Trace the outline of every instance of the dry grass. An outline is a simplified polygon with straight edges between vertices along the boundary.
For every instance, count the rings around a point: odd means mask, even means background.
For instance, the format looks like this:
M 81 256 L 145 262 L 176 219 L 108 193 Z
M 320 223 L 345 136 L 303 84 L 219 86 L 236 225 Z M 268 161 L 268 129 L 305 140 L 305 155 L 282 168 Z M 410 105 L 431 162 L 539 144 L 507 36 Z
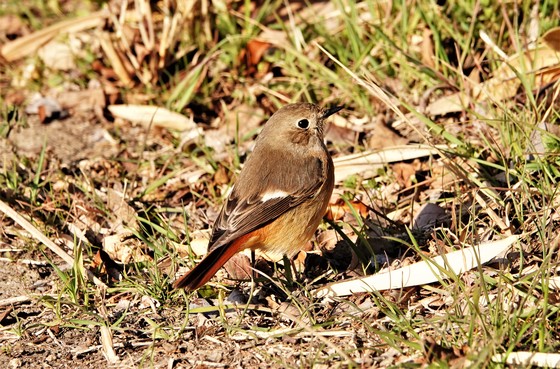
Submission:
M 112 1 L 102 6 L 28 0 L 24 10 L 12 1 L 0 6 L 0 41 L 2 48 L 0 128 L 0 199 L 7 208 L 0 217 L 0 365 L 7 367 L 274 367 L 474 367 L 508 367 L 497 354 L 513 357 L 516 352 L 553 353 L 560 349 L 558 302 L 558 131 L 557 38 L 554 32 L 538 38 L 558 24 L 560 8 L 555 2 L 464 3 L 400 2 L 236 2 L 203 0 L 190 2 Z M 263 121 L 280 106 L 295 100 L 346 105 L 327 132 L 328 145 L 337 163 L 337 183 L 328 221 L 319 228 L 312 251 L 288 263 L 263 263 L 262 274 L 255 283 L 231 281 L 223 269 L 209 285 L 191 295 L 169 288 L 178 271 L 192 266 L 203 252 L 209 228 Z M 519 235 L 519 241 L 489 264 L 429 284 L 352 295 L 327 301 L 315 298 L 313 290 L 325 284 L 397 268 L 510 235 Z M 116 116 L 120 104 L 157 106 L 129 109 L 125 120 Z M 18 215 L 33 225 L 26 228 Z M 83 15 L 88 21 L 69 21 Z

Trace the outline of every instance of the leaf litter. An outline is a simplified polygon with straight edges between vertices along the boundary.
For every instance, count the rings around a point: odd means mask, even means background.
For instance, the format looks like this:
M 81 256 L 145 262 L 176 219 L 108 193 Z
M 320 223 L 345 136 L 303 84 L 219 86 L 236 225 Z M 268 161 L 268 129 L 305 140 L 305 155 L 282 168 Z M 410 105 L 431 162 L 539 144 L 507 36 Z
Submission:
M 339 128 L 326 133 L 335 157 L 338 185 L 330 207 L 330 225 L 319 229 L 316 242 L 289 264 L 264 262 L 260 285 L 237 284 L 224 269 L 196 299 L 165 290 L 181 265 L 192 265 L 190 259 L 203 255 L 208 231 L 235 174 L 248 152 L 259 128 L 280 102 L 289 101 L 288 90 L 271 91 L 263 81 L 287 78 L 288 72 L 274 65 L 267 54 L 292 47 L 290 38 L 267 27 L 243 49 L 236 60 L 247 65 L 237 71 L 247 82 L 226 79 L 215 83 L 210 101 L 200 102 L 195 93 L 203 93 L 204 83 L 225 72 L 218 55 L 193 55 L 183 80 L 190 83 L 166 90 L 160 105 L 171 99 L 169 106 L 150 105 L 156 94 L 139 86 L 155 84 L 162 73 L 196 48 L 178 41 L 178 26 L 203 14 L 204 7 L 159 14 L 144 1 L 114 3 L 111 10 L 63 21 L 3 45 L 2 54 L 11 62 L 34 54 L 39 47 L 66 34 L 85 34 L 97 39 L 91 51 L 99 58 L 92 66 L 98 79 L 90 91 L 75 85 L 58 87 L 56 100 L 45 100 L 28 111 L 28 127 L 17 127 L 3 144 L 2 159 L 9 163 L 4 172 L 20 177 L 24 183 L 46 183 L 35 200 L 33 190 L 3 189 L 0 196 L 23 217 L 35 220 L 47 239 L 70 239 L 65 250 L 56 245 L 48 247 L 63 256 L 67 266 L 48 251 L 39 252 L 33 237 L 8 218 L 1 218 L 3 244 L 8 245 L 3 267 L 19 272 L 26 268 L 39 274 L 26 292 L 32 299 L 18 299 L 23 290 L 12 290 L 1 297 L 15 306 L 4 311 L 0 341 L 11 346 L 5 366 L 75 366 L 74 360 L 93 367 L 145 365 L 145 354 L 151 355 L 150 367 L 240 367 L 298 365 L 357 365 L 377 367 L 440 360 L 466 362 L 469 351 L 444 335 L 434 343 L 430 329 L 419 324 L 418 335 L 388 346 L 394 324 L 390 303 L 407 317 L 420 314 L 427 320 L 439 318 L 452 309 L 473 309 L 464 301 L 458 301 L 455 280 L 408 288 L 394 279 L 391 291 L 376 290 L 369 294 L 353 293 L 345 301 L 329 302 L 314 300 L 313 291 L 328 282 L 343 286 L 349 277 L 356 277 L 353 283 L 422 265 L 449 270 L 470 287 L 478 284 L 479 267 L 491 258 L 469 258 L 469 267 L 464 265 L 465 244 L 474 239 L 493 246 L 517 227 L 528 235 L 535 230 L 520 227 L 504 203 L 515 203 L 516 188 L 498 189 L 479 181 L 480 165 L 447 154 L 456 147 L 442 140 L 416 141 L 389 129 L 383 139 L 363 136 L 377 125 L 386 129 L 387 122 L 365 116 L 347 100 L 348 108 L 333 124 Z M 299 52 L 322 53 L 312 42 L 304 42 L 296 28 L 317 11 L 325 13 L 327 31 L 335 33 L 343 26 L 338 20 L 343 11 L 319 2 L 301 12 L 301 20 L 293 17 L 293 8 L 279 13 L 291 23 Z M 395 105 L 384 113 L 394 121 L 417 131 L 425 127 Z M 43 53 L 48 73 L 73 73 L 76 60 L 65 61 L 64 67 Z M 26 258 L 51 261 L 53 266 L 35 268 L 17 264 L 22 239 Z M 98 290 L 80 283 L 72 268 L 103 279 Z M 513 97 L 508 85 L 486 81 L 498 95 L 490 103 Z M 58 104 L 68 109 L 68 116 L 53 116 L 45 107 Z M 228 269 L 241 276 L 250 266 L 244 258 Z M 429 45 L 423 41 L 422 59 L 433 64 Z M 359 5 L 360 22 L 370 22 L 365 5 Z M 494 78 L 515 80 L 504 66 Z M 495 267 L 482 270 L 493 279 L 501 268 L 498 260 Z M 456 119 L 449 119 L 456 132 L 469 134 Z M 542 75 L 551 83 L 555 79 L 554 66 Z M 553 33 L 543 37 L 549 48 L 555 46 Z M 371 80 L 358 79 L 363 87 L 375 91 Z M 231 94 L 256 95 L 247 102 Z M 492 178 L 507 187 L 512 178 Z M 26 316 L 24 330 L 18 329 L 19 316 Z M 467 232 L 461 222 L 473 222 L 473 229 Z M 508 266 L 516 272 L 519 260 L 513 259 Z M 518 304 L 521 298 L 512 291 L 511 301 Z M 519 247 L 530 255 L 530 245 L 524 244 Z M 224 285 L 238 286 L 229 294 Z M 26 101 L 31 101 L 30 91 L 25 91 Z M 456 112 L 439 110 L 440 116 Z M 177 262 L 176 253 L 188 261 Z M 40 139 L 29 145 L 30 136 Z M 497 298 L 494 290 L 486 298 Z M 61 289 L 58 280 L 69 284 Z

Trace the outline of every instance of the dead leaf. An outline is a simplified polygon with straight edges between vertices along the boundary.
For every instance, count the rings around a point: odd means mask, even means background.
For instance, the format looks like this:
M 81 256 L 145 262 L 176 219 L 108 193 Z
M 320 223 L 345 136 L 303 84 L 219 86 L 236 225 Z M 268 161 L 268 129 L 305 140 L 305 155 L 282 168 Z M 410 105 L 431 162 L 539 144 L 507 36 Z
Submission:
M 248 42 L 242 54 L 240 54 L 240 58 L 244 59 L 247 66 L 247 71 L 249 75 L 255 75 L 258 69 L 258 65 L 261 61 L 266 52 L 271 48 L 272 44 L 268 42 L 257 40 L 259 39 L 253 39 Z
M 449 217 L 444 209 L 436 204 L 428 203 L 422 206 L 418 211 L 416 216 L 413 222 L 415 228 L 425 229 L 428 228 L 432 228 L 437 226 L 444 221 L 449 219 Z
M 26 96 L 22 90 L 18 90 L 16 91 L 11 91 L 6 94 L 4 98 L 4 103 L 8 106 L 12 105 L 13 106 L 19 106 L 23 104 L 25 100 Z
M 249 257 L 243 253 L 237 253 L 224 264 L 224 268 L 227 272 L 231 279 L 238 280 L 251 280 L 252 268 L 251 261 Z
M 560 52 L 560 27 L 555 27 L 546 32 L 542 37 L 543 41 L 545 42 L 548 47 L 557 52 Z
M 470 100 L 465 93 L 454 93 L 456 94 L 447 95 L 436 100 L 429 104 L 426 108 L 426 113 L 432 116 L 440 116 L 445 115 L 451 113 L 463 111 L 470 104 Z
M 524 367 L 533 367 L 560 368 L 560 353 L 552 353 L 532 352 L 518 351 L 516 352 L 512 352 L 505 354 L 497 354 L 492 357 L 492 361 L 499 363 L 513 365 L 517 367 L 521 366 Z
M 342 199 L 338 199 L 335 204 L 329 204 L 325 217 L 330 220 L 337 221 L 343 219 L 346 214 L 352 214 L 355 212 L 359 214 L 363 218 L 367 217 L 369 209 L 364 203 L 357 201 L 353 201 L 347 202 Z
M 325 138 L 326 140 L 335 144 L 347 144 L 351 145 L 355 143 L 358 136 L 358 132 L 350 128 L 334 124 L 330 124 L 325 133 Z
M 74 111 L 96 111 L 96 109 L 103 109 L 105 106 L 105 95 L 102 88 L 90 88 L 90 89 L 78 91 L 69 91 L 65 90 L 61 91 L 55 95 L 57 100 L 64 109 L 71 109 Z
M 342 239 L 335 229 L 329 229 L 320 233 L 317 238 L 318 248 L 323 259 L 325 259 L 335 268 L 340 271 L 343 270 L 352 270 L 358 267 L 360 262 L 354 251 L 353 247 L 357 240 L 357 236 L 354 234 L 346 233 L 349 239 L 349 241 Z M 307 273 L 312 266 L 308 265 L 313 261 L 313 253 L 308 253 L 306 261 L 306 271 Z M 326 268 L 319 268 L 318 274 L 323 274 Z
M 313 291 L 314 296 L 320 297 L 337 297 L 350 295 L 361 292 L 369 292 L 403 288 L 437 282 L 442 279 L 447 279 L 450 273 L 458 275 L 479 265 L 486 263 L 507 250 L 512 244 L 518 240 L 519 236 L 515 235 L 496 241 L 486 242 L 478 246 L 464 248 L 464 249 L 449 253 L 444 256 L 438 256 L 398 269 L 365 277 L 331 284 Z
M 204 134 L 205 145 L 212 148 L 218 154 L 224 153 L 228 144 L 238 138 L 244 140 L 255 134 L 266 117 L 264 109 L 245 104 L 243 104 L 232 110 L 226 112 L 222 121 L 218 121 L 219 129 L 215 130 L 206 130 Z
M 432 31 L 427 26 L 423 31 L 421 46 L 421 60 L 423 64 L 431 68 L 435 68 L 435 61 L 434 63 L 435 54 L 433 42 L 432 37 Z
M 101 249 L 95 254 L 93 259 L 90 265 L 90 268 L 95 269 L 99 269 L 99 273 L 101 273 L 101 275 L 106 274 L 111 280 L 115 281 L 119 281 L 123 278 L 122 274 L 123 268 L 121 264 L 119 264 L 112 259 L 108 253 Z
M 369 137 L 368 142 L 368 148 L 374 150 L 378 150 L 393 146 L 404 145 L 407 143 L 407 139 L 404 138 L 388 127 L 381 121 L 377 121 L 377 123 L 372 130 L 373 134 Z
M 393 165 L 393 169 L 397 181 L 404 189 L 408 188 L 412 186 L 412 182 L 415 176 L 417 170 L 417 166 L 411 163 L 407 163 L 401 162 L 402 163 L 397 163 Z
M 108 108 L 112 115 L 118 118 L 124 119 L 136 124 L 140 124 L 147 128 L 151 126 L 160 127 L 181 131 L 185 131 L 190 130 L 199 133 L 198 127 L 192 119 L 193 118 L 188 118 L 181 114 L 173 112 L 163 107 L 144 105 L 110 105 Z
M 263 109 L 259 107 L 244 104 L 234 108 L 236 110 L 226 113 L 223 131 L 221 131 L 231 139 L 235 138 L 236 133 L 241 138 L 247 138 L 246 135 L 254 134 L 266 117 Z
M 3 325 L 3 322 L 8 315 L 13 311 L 13 306 L 7 306 L 4 310 L 4 311 L 0 313 L 0 324 Z
M 179 244 L 175 246 L 177 253 L 182 257 L 187 257 L 193 254 L 196 256 L 202 256 L 207 253 L 208 245 L 210 237 L 210 230 L 206 229 L 192 232 L 190 241 L 188 245 Z
M 317 238 L 317 243 L 320 250 L 331 251 L 335 249 L 336 245 L 339 240 L 340 237 L 334 229 L 327 229 L 319 234 Z
M 47 113 L 47 110 L 45 105 L 39 105 L 37 111 L 37 113 L 39 117 L 39 121 L 42 123 L 46 123 L 46 120 L 52 115 L 49 113 Z
M 69 45 L 59 42 L 50 42 L 38 50 L 38 54 L 39 58 L 43 61 L 46 66 L 52 69 L 57 70 L 67 71 L 76 68 L 76 64 L 74 60 L 74 55 Z
M 557 276 L 549 278 L 548 285 L 549 283 L 549 288 L 556 291 L 560 291 L 560 276 Z
M 113 337 L 111 329 L 106 325 L 100 325 L 100 331 L 102 351 L 104 357 L 110 364 L 114 364 L 120 361 L 120 360 L 114 348 L 113 341 Z
M 528 50 L 509 58 L 509 60 L 501 65 L 495 73 L 493 78 L 473 88 L 473 96 L 477 101 L 481 101 L 489 99 L 492 101 L 502 101 L 515 95 L 521 83 L 516 73 L 534 74 L 535 82 L 535 88 L 538 88 L 554 81 L 560 74 L 560 54 L 544 45 L 534 49 Z
M 220 165 L 214 174 L 214 181 L 216 185 L 221 185 L 228 184 L 230 179 L 227 171 L 225 167 L 221 165 Z
M 113 42 L 109 33 L 107 32 L 99 32 L 98 37 L 99 41 L 104 53 L 113 69 L 112 69 L 115 74 L 125 87 L 129 87 L 133 85 L 133 83 L 131 75 L 133 75 L 133 68 L 127 63 L 125 58 L 120 55 L 118 50 L 114 46 Z
M 343 204 L 330 204 L 327 209 L 327 212 L 325 216 L 328 220 L 334 221 L 338 221 L 342 219 L 346 213 L 347 209 L 347 207 Z
M 129 232 L 121 232 L 123 233 L 106 236 L 103 240 L 103 250 L 114 260 L 124 264 L 135 263 L 147 261 L 152 261 L 151 257 L 143 252 L 144 244 L 131 233 Z
M 450 368 L 461 368 L 465 367 L 465 363 L 468 350 L 468 346 L 456 347 L 444 347 L 443 345 L 439 344 L 431 337 L 426 337 L 424 344 L 424 349 L 426 356 L 426 363 L 439 362 L 444 362 L 450 366 Z
M 137 219 L 137 214 L 134 208 L 131 207 L 125 200 L 123 193 L 116 191 L 113 189 L 109 188 L 107 192 L 107 206 L 111 213 L 112 231 L 116 233 L 124 232 L 128 229 L 139 230 L 139 225 Z
M 256 39 L 262 42 L 269 43 L 276 47 L 285 48 L 289 48 L 291 44 L 289 40 L 286 32 L 278 30 L 274 30 L 269 28 L 265 28 L 257 37 Z

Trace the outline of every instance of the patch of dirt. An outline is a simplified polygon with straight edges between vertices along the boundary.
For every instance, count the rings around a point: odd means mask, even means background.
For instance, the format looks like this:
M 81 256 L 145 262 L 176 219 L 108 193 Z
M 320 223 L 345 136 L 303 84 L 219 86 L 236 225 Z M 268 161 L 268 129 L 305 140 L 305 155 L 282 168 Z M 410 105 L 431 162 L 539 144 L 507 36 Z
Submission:
M 357 338 L 329 336 L 323 340 L 296 327 L 306 324 L 287 319 L 277 312 L 245 311 L 185 315 L 185 306 L 176 306 L 183 301 L 178 294 L 161 305 L 154 300 L 145 302 L 141 290 L 104 296 L 88 296 L 89 301 L 83 301 L 85 293 L 92 293 L 90 285 L 79 290 L 81 301 L 73 302 L 61 292 L 65 283 L 49 265 L 25 264 L 13 262 L 0 262 L 0 302 L 15 297 L 23 297 L 27 300 L 0 306 L 0 357 L 0 368 L 127 368 L 131 367 L 176 368 L 206 368 L 219 367 L 242 368 L 281 368 L 291 365 L 306 367 L 319 363 L 337 364 L 341 360 L 336 348 L 353 350 L 363 363 L 372 363 L 375 357 L 373 349 L 358 348 L 362 341 L 372 341 L 363 327 L 357 327 L 364 334 L 355 334 Z M 57 165 L 65 164 L 73 168 L 81 160 L 98 158 L 109 158 L 107 166 L 100 169 L 100 189 L 112 188 L 108 183 L 125 181 L 114 158 L 134 155 L 136 146 L 166 147 L 156 141 L 167 141 L 168 135 L 151 132 L 145 140 L 145 129 L 128 125 L 120 127 L 99 122 L 93 114 L 82 114 L 43 124 L 34 116 L 28 117 L 27 126 L 11 132 L 8 140 L 0 140 L 0 155 L 10 158 L 36 158 L 46 141 L 47 150 L 46 167 L 58 171 Z M 71 223 L 85 213 L 106 228 L 110 217 L 96 216 L 95 207 L 85 194 L 63 190 L 59 193 L 72 197 L 72 210 L 58 204 L 53 211 L 48 206 L 49 197 L 58 193 L 42 193 L 45 207 L 40 212 L 26 203 L 19 207 L 15 199 L 11 199 L 17 209 L 28 218 L 48 218 L 52 212 L 64 212 Z M 110 365 L 104 353 L 100 324 L 104 321 L 112 328 L 112 346 L 120 360 Z M 21 237 L 10 236 L 0 241 L 9 246 L 30 249 L 28 244 L 14 245 L 30 241 Z M 46 258 L 35 251 L 17 254 L 17 259 L 41 262 Z M 66 233 L 67 224 L 56 221 L 44 224 L 56 234 Z M 302 319 L 298 310 L 293 307 L 304 302 L 282 304 L 282 309 L 291 309 L 289 313 Z M 337 261 L 350 258 L 347 250 L 342 254 L 335 253 Z M 324 260 L 313 279 L 324 272 L 328 262 Z M 265 334 L 275 330 L 279 332 L 287 330 L 288 334 Z M 48 256 L 59 266 L 63 265 L 56 257 Z M 149 154 L 146 160 L 159 155 L 157 151 Z M 115 170 L 115 175 L 106 175 L 105 170 Z M 24 180 L 30 182 L 34 173 L 30 173 Z M 19 202 L 28 202 L 19 192 Z M 96 178 L 92 171 L 85 174 L 90 178 Z M 147 278 L 138 283 L 153 284 Z M 118 307 L 122 302 L 127 302 L 126 308 Z M 224 301 L 213 300 L 216 306 Z M 333 245 L 332 251 L 341 251 Z M 4 220 L 0 216 L 0 227 Z M 325 345 L 327 339 L 331 346 Z
M 27 127 L 18 129 L 11 133 L 7 142 L 3 145 L 5 150 L 11 146 L 18 153 L 27 155 L 40 153 L 45 143 L 48 151 L 64 163 L 101 155 L 106 156 L 117 153 L 117 147 L 111 140 L 107 132 L 100 123 L 95 123 L 95 117 L 88 114 L 67 117 L 62 120 L 57 120 L 44 124 L 40 123 L 37 117 L 29 117 Z
M 36 281 L 40 280 L 40 276 L 37 267 L 13 262 L 6 262 L 2 261 L 0 264 L 0 301 L 10 298 L 28 295 L 34 292 L 32 286 Z
M 131 301 L 127 312 L 122 312 L 114 305 L 109 308 L 109 325 L 119 320 L 118 329 L 113 330 L 113 346 L 120 360 L 110 365 L 103 353 L 100 326 L 86 323 L 99 305 L 82 306 L 60 305 L 60 317 L 45 306 L 56 303 L 56 298 L 36 298 L 30 301 L 12 305 L 13 309 L 2 323 L 0 361 L 0 368 L 90 368 L 94 369 L 142 367 L 161 368 L 208 368 L 217 367 L 240 368 L 278 368 L 293 365 L 306 367 L 316 361 L 333 363 L 332 358 L 335 351 L 321 340 L 311 335 L 297 335 L 298 330 L 289 329 L 289 335 L 272 335 L 268 338 L 257 337 L 258 325 L 264 333 L 270 325 L 275 325 L 281 318 L 275 315 L 246 312 L 242 309 L 230 311 L 221 316 L 218 312 L 185 316 L 182 307 L 160 307 L 155 310 L 139 301 Z M 4 285 L 8 274 L 26 275 L 27 282 L 23 285 L 29 286 L 38 275 L 17 264 L 6 265 L 0 284 Z M 355 340 L 342 337 L 328 337 L 334 347 L 355 348 Z M 365 355 L 366 362 L 372 363 L 373 357 L 371 353 Z M 230 329 L 238 324 L 238 328 Z

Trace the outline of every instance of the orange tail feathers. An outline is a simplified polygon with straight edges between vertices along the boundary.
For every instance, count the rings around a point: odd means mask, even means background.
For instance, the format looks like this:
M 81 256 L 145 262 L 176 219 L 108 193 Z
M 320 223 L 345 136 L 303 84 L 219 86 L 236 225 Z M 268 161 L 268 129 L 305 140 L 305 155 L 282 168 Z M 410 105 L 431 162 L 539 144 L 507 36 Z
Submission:
M 183 288 L 188 292 L 194 291 L 208 282 L 227 261 L 235 254 L 243 248 L 244 238 L 243 236 L 232 243 L 216 248 L 206 255 L 203 260 L 187 273 L 174 282 L 173 287 L 176 288 Z

